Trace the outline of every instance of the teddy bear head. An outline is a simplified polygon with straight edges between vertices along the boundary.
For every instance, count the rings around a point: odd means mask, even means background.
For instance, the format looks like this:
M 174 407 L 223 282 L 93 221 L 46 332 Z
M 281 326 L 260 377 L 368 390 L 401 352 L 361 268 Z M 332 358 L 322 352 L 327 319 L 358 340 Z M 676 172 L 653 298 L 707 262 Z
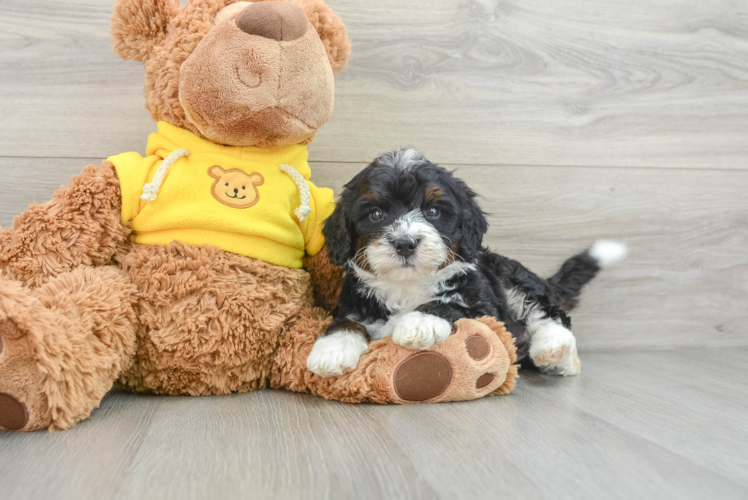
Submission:
M 334 98 L 334 73 L 344 67 L 350 52 L 350 43 L 342 20 L 320 0 L 257 0 L 252 2 L 232 0 L 190 0 L 183 8 L 178 0 L 117 0 L 111 26 L 114 51 L 123 58 L 145 63 L 145 88 L 146 106 L 153 118 L 189 130 L 199 136 L 223 145 L 274 148 L 311 142 L 316 132 L 331 116 Z

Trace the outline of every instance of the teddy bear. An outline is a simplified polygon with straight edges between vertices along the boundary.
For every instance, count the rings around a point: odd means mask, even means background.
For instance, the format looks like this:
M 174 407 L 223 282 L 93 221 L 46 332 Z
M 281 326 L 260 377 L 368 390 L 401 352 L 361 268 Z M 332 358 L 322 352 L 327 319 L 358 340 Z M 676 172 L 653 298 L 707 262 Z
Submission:
M 386 339 L 372 343 L 356 369 L 339 377 L 321 378 L 306 369 L 306 359 L 316 338 L 329 326 L 341 284 L 341 270 L 329 262 L 321 228 L 334 207 L 333 191 L 313 185 L 306 147 L 333 112 L 334 74 L 345 66 L 351 46 L 342 20 L 321 0 L 278 1 L 192 0 L 182 7 L 179 0 L 116 0 L 111 28 L 114 50 L 120 57 L 144 63 L 146 107 L 159 127 L 147 140 L 146 155 L 123 153 L 86 167 L 45 204 L 33 204 L 0 233 L 0 428 L 10 430 L 67 429 L 87 418 L 114 384 L 130 391 L 174 395 L 215 395 L 269 388 L 306 392 L 342 402 L 406 403 L 466 400 L 512 391 L 517 375 L 513 339 L 500 322 L 490 318 L 459 321 L 447 341 L 426 351 L 411 351 Z

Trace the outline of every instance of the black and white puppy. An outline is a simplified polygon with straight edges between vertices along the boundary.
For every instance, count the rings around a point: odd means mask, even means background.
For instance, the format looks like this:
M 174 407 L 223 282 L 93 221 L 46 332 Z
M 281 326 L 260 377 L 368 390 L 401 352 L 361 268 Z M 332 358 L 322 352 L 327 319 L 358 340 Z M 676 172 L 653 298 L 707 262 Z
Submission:
M 430 162 L 414 149 L 404 149 L 380 156 L 347 184 L 334 212 L 325 223 L 324 231 L 331 262 L 344 267 L 346 278 L 332 324 L 324 336 L 317 340 L 307 360 L 308 369 L 322 376 L 340 375 L 354 369 L 370 341 L 392 335 L 395 343 L 414 349 L 426 349 L 445 340 L 458 319 L 491 316 L 503 321 L 516 338 L 519 357 L 528 356 L 544 372 L 568 376 L 579 374 L 580 365 L 567 311 L 575 306 L 581 289 L 601 268 L 625 258 L 626 248 L 622 243 L 601 240 L 586 251 L 567 260 L 559 272 L 549 279 L 542 279 L 515 261 L 492 252 L 481 244 L 488 227 L 484 213 L 476 202 L 476 193 L 447 170 Z

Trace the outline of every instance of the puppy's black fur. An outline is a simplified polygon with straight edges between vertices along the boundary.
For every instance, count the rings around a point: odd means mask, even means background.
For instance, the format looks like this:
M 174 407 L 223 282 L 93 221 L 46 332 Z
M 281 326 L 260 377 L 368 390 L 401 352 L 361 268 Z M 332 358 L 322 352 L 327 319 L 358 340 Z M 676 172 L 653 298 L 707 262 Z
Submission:
M 549 318 L 569 328 L 570 320 L 566 312 L 576 304 L 583 285 L 593 278 L 600 268 L 596 260 L 585 252 L 567 260 L 559 272 L 548 280 L 542 279 L 516 261 L 491 252 L 482 243 L 488 224 L 484 213 L 476 201 L 476 193 L 461 180 L 413 150 L 401 150 L 378 157 L 347 184 L 333 214 L 325 223 L 324 230 L 331 262 L 345 267 L 346 279 L 332 325 L 327 334 L 345 329 L 351 331 L 351 321 L 359 325 L 355 330 L 373 332 L 370 325 L 386 323 L 393 315 L 405 312 L 386 299 L 387 293 L 376 289 L 396 275 L 406 272 L 415 279 L 427 274 L 455 268 L 456 272 L 445 272 L 445 279 L 412 310 L 433 315 L 453 323 L 459 319 L 492 316 L 504 322 L 516 338 L 520 356 L 526 355 L 530 340 L 525 334 L 528 321 Z M 393 227 L 400 227 L 400 235 L 406 224 L 420 225 L 414 255 L 399 255 L 393 237 Z M 443 262 L 433 262 L 433 269 L 428 267 L 427 259 L 417 257 L 422 244 L 437 248 L 428 225 L 437 233 L 444 251 L 436 249 L 432 253 L 446 256 Z M 373 263 L 371 249 L 377 247 L 380 258 L 390 248 L 391 257 Z M 362 275 L 378 277 L 363 280 Z

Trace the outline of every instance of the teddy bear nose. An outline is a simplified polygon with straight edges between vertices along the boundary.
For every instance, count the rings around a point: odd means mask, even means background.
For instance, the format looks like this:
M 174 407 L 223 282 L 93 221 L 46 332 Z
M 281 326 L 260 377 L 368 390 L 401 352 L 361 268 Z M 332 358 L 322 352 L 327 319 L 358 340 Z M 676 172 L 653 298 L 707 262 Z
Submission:
M 247 34 L 259 36 L 278 41 L 292 41 L 302 36 L 308 31 L 308 23 L 306 15 L 302 8 L 284 1 L 272 1 L 251 4 L 240 13 L 235 22 L 238 28 Z

